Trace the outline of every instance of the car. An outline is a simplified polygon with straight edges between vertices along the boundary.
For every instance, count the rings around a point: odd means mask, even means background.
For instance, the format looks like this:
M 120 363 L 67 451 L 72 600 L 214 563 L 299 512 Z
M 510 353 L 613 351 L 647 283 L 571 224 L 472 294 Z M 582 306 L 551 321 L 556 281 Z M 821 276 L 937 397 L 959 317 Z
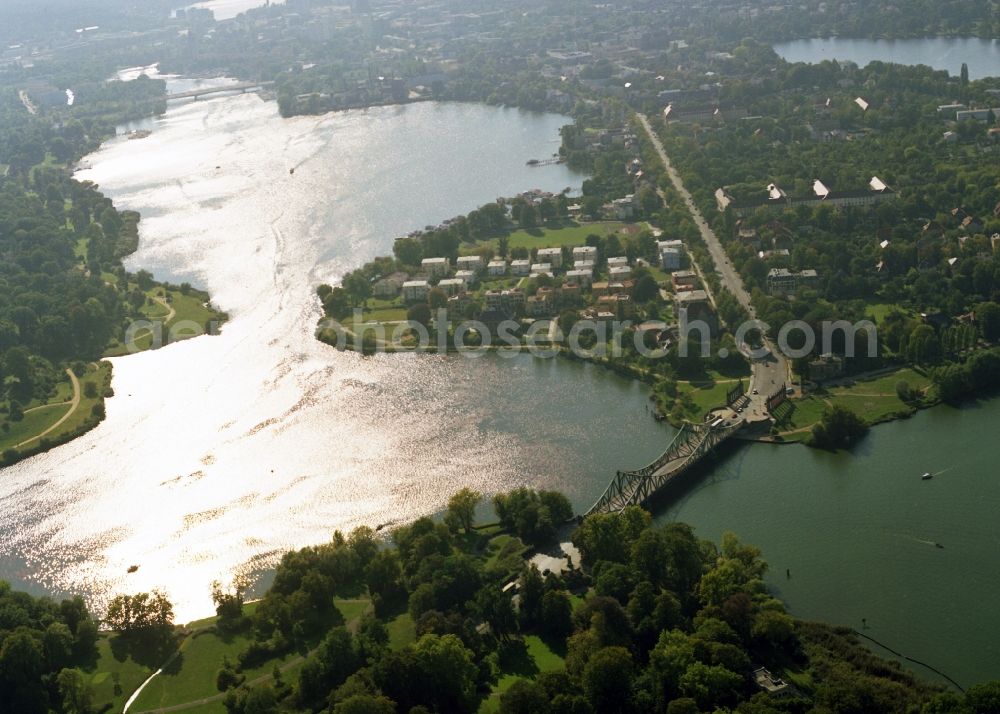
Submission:
M 737 410 L 738 413 L 742 413 L 744 410 L 744 408 L 743 407 L 739 407 Z
M 752 390 L 752 395 L 759 395 L 759 390 L 755 389 Z

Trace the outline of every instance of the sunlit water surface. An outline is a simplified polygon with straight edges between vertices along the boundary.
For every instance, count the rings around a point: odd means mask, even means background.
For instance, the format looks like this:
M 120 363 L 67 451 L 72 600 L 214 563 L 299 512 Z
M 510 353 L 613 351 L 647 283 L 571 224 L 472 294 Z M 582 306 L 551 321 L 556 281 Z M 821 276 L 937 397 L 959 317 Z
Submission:
M 564 489 L 582 506 L 597 496 L 613 469 L 651 457 L 668 433 L 649 418 L 645 389 L 596 369 L 523 357 L 478 359 L 406 355 L 368 358 L 336 352 L 312 338 L 320 313 L 313 289 L 374 255 L 388 253 L 395 236 L 533 186 L 558 191 L 582 179 L 562 166 L 527 168 L 525 160 L 555 152 L 564 117 L 461 104 L 429 104 L 281 120 L 274 105 L 251 95 L 174 106 L 145 140 L 116 139 L 90 158 L 78 178 L 96 181 L 121 207 L 141 211 L 141 248 L 128 262 L 129 269 L 149 268 L 159 277 L 204 286 L 232 318 L 220 335 L 114 360 L 116 396 L 107 402 L 107 421 L 82 439 L 6 470 L 0 485 L 2 509 L 0 576 L 29 587 L 57 592 L 86 592 L 97 606 L 111 593 L 163 587 L 174 601 L 180 621 L 207 613 L 211 581 L 267 568 L 287 549 L 324 541 L 338 528 L 399 522 L 440 509 L 450 493 L 467 484 L 488 493 L 525 483 Z

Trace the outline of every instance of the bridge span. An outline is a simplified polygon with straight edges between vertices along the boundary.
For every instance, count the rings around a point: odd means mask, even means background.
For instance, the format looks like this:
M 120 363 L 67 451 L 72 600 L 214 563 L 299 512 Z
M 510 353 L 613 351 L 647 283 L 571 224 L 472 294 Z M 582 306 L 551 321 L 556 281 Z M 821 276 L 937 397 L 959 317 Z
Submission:
M 719 445 L 739 431 L 746 422 L 742 417 L 733 421 L 725 422 L 712 426 L 714 422 L 702 424 L 685 424 L 663 454 L 653 462 L 640 469 L 632 471 L 619 471 L 604 493 L 584 516 L 596 513 L 617 513 L 632 505 L 643 505 L 656 493 L 675 480 L 709 454 Z
M 169 94 L 165 97 L 168 101 L 173 100 L 192 98 L 196 100 L 201 97 L 217 94 L 231 92 L 237 92 L 244 93 L 252 91 L 259 91 L 274 84 L 273 80 L 262 82 L 249 82 L 213 87 L 206 87 L 188 91 Z

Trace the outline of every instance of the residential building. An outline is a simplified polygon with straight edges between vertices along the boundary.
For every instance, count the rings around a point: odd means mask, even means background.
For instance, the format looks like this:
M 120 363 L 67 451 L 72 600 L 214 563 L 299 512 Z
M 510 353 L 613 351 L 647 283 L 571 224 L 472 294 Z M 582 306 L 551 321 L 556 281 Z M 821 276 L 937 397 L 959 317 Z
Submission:
M 612 281 L 620 281 L 626 279 L 631 276 L 631 267 L 625 265 L 623 266 L 615 266 L 609 268 L 609 279 Z
M 392 299 L 399 295 L 403 285 L 407 281 L 408 275 L 402 272 L 396 272 L 375 282 L 372 287 L 372 293 L 374 297 L 382 299 Z
M 682 292 L 686 292 L 698 289 L 700 283 L 696 273 L 692 271 L 676 271 L 671 274 L 672 289 L 674 293 Z
M 606 280 L 592 283 L 592 291 L 595 296 L 599 296 L 603 295 L 608 294 L 609 288 L 609 284 Z
M 426 280 L 413 280 L 404 282 L 402 286 L 402 295 L 404 300 L 408 302 L 416 302 L 426 300 L 430 287 Z
M 572 252 L 574 263 L 579 260 L 585 260 L 596 261 L 598 252 L 596 247 L 592 246 L 578 246 L 573 248 Z
M 562 298 L 564 303 L 569 303 L 573 302 L 580 297 L 581 291 L 581 285 L 576 282 L 565 282 L 561 288 Z M 589 285 L 589 280 L 587 284 Z
M 503 304 L 503 292 L 499 290 L 486 290 L 483 295 L 484 305 L 485 309 L 492 310 L 499 310 Z
M 432 258 L 426 258 L 421 261 L 421 265 L 424 272 L 431 278 L 447 276 L 450 271 L 450 265 L 447 259 L 443 257 L 434 257 Z
M 713 333 L 717 330 L 717 322 L 706 291 L 702 290 L 682 291 L 675 294 L 675 312 L 679 319 L 683 311 L 686 311 L 686 318 L 689 324 L 695 320 L 705 321 Z
M 817 382 L 821 382 L 826 381 L 840 377 L 843 373 L 844 369 L 844 361 L 842 357 L 829 353 L 825 353 L 818 358 L 809 362 L 808 367 L 808 375 L 811 380 Z
M 781 679 L 776 677 L 765 668 L 761 667 L 753 671 L 754 681 L 760 689 L 772 695 L 776 695 L 783 696 L 792 693 L 787 682 Z
M 526 303 L 526 296 L 522 290 L 516 288 L 502 291 L 501 296 L 501 306 L 509 312 L 514 313 L 519 309 L 524 307 Z
M 460 292 L 464 291 L 466 287 L 466 282 L 460 278 L 456 277 L 441 280 L 436 287 L 442 290 L 449 296 L 456 295 Z
M 791 271 L 785 268 L 772 268 L 767 274 L 767 287 L 770 295 L 789 295 L 794 293 L 802 286 L 808 287 L 813 285 L 818 281 L 818 276 L 815 270 L 805 270 L 798 272 Z
M 624 256 L 619 256 L 617 257 L 611 257 L 607 259 L 607 264 L 609 268 L 613 267 L 622 266 L 628 266 L 629 264 L 628 258 Z
M 990 121 L 992 117 L 995 121 L 995 118 L 1000 117 L 1000 107 L 996 108 L 989 108 L 962 110 L 956 112 L 955 117 L 958 122 L 970 120 L 981 121 Z
M 537 251 L 537 259 L 539 263 L 547 263 L 553 268 L 558 268 L 562 266 L 562 250 L 559 248 L 542 248 Z
M 459 256 L 456 261 L 456 266 L 458 270 L 466 270 L 478 273 L 483 270 L 484 264 L 482 256 L 476 255 L 469 255 L 467 256 Z
M 567 280 L 584 287 L 589 287 L 592 282 L 592 270 L 588 269 L 573 269 L 566 273 Z
M 504 276 L 507 272 L 508 266 L 506 260 L 493 260 L 488 263 L 487 270 L 489 276 L 494 277 Z
M 614 217 L 619 220 L 629 220 L 633 218 L 635 213 L 634 195 L 630 194 L 622 198 L 614 199 L 611 203 L 611 212 Z
M 477 272 L 470 270 L 457 270 L 454 277 L 463 281 L 466 286 L 470 286 L 475 285 L 478 281 L 478 276 Z
M 511 261 L 511 273 L 515 276 L 527 276 L 531 271 L 531 264 L 529 260 L 523 259 Z
M 740 244 L 750 247 L 754 251 L 759 251 L 761 244 L 759 233 L 755 228 L 740 228 L 737 235 Z
M 663 270 L 670 272 L 679 270 L 681 267 L 681 252 L 678 248 L 667 247 L 660 250 L 660 265 Z
M 530 274 L 533 276 L 543 274 L 552 275 L 552 265 L 548 263 L 535 263 L 530 266 Z
M 529 316 L 538 318 L 543 317 L 549 317 L 552 313 L 552 307 L 551 302 L 540 296 L 536 295 L 528 297 L 527 301 L 526 310 Z
M 589 270 L 593 271 L 595 268 L 595 261 L 591 260 L 582 260 L 575 260 L 573 265 L 574 269 L 585 270 Z

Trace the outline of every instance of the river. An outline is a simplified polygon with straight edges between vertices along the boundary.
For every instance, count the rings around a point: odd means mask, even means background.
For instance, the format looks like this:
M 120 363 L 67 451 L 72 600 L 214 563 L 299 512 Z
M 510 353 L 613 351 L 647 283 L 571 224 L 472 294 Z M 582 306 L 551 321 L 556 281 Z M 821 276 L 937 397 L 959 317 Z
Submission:
M 404 521 L 440 509 L 450 493 L 467 484 L 490 493 L 527 483 L 567 490 L 579 507 L 589 506 L 615 469 L 650 461 L 669 433 L 650 418 L 645 389 L 595 368 L 549 360 L 420 356 L 363 357 L 339 353 L 312 338 L 320 313 L 313 288 L 391 247 L 394 237 L 530 187 L 554 190 L 580 185 L 582 177 L 563 166 L 526 167 L 525 160 L 555 152 L 564 117 L 474 105 L 426 104 L 281 120 L 274 104 L 248 95 L 174 105 L 144 140 L 115 139 L 87 160 L 79 178 L 97 181 L 119 206 L 142 212 L 140 250 L 127 261 L 130 269 L 148 268 L 161 278 L 204 286 L 232 317 L 220 336 L 179 343 L 159 351 L 115 359 L 114 392 L 101 427 L 73 443 L 5 470 L 1 485 L 0 576 L 36 590 L 85 592 L 97 606 L 110 594 L 164 587 L 181 621 L 210 612 L 209 584 L 232 573 L 267 569 L 287 549 L 324 541 L 338 528 Z
M 994 39 L 933 37 L 916 39 L 858 39 L 834 37 L 803 39 L 774 44 L 774 51 L 788 62 L 818 63 L 827 60 L 853 61 L 862 67 L 873 61 L 879 61 L 910 65 L 924 64 L 939 70 L 946 70 L 953 76 L 958 76 L 963 62 L 968 64 L 970 78 L 974 80 L 992 76 L 1000 76 L 1000 42 Z

